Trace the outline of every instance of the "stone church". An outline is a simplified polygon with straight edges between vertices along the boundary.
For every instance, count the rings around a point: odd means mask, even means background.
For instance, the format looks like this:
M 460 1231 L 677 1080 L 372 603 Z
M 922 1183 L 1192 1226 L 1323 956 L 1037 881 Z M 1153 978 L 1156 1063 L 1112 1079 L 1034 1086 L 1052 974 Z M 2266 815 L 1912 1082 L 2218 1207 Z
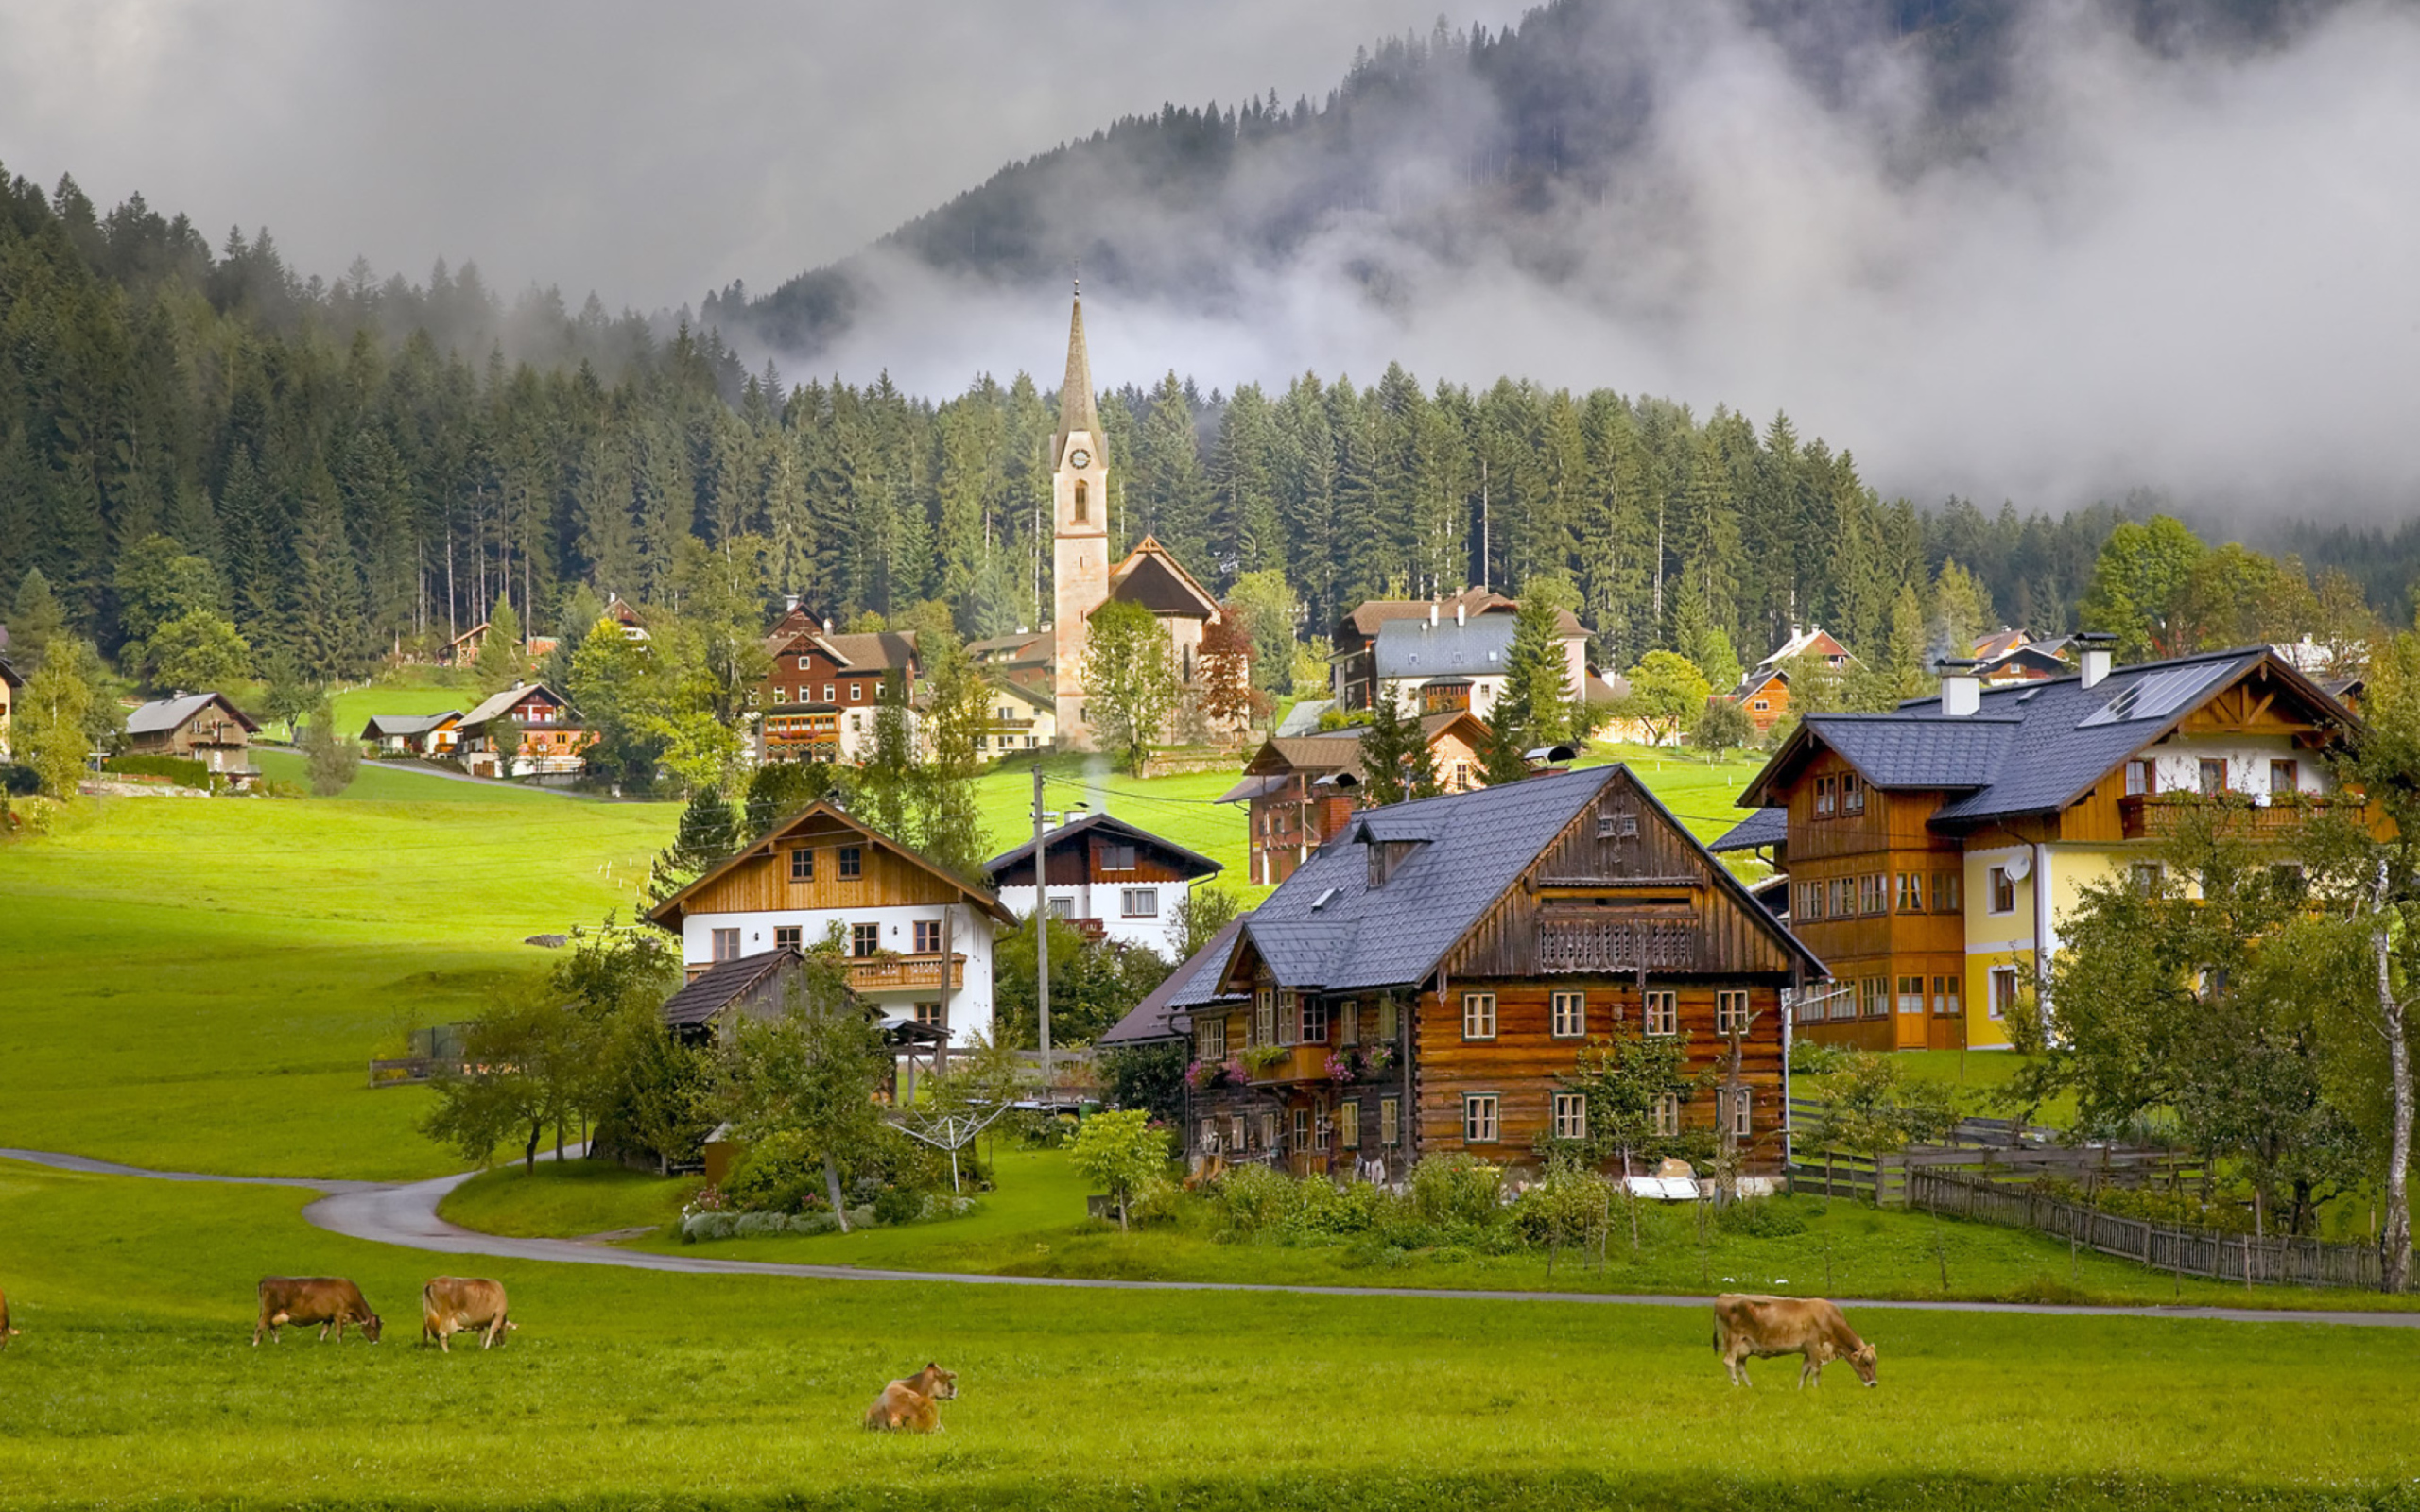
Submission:
M 1107 601 L 1133 602 L 1154 613 L 1169 633 L 1181 704 L 1163 738 L 1171 744 L 1183 737 L 1198 688 L 1200 650 L 1205 628 L 1221 615 L 1216 597 L 1160 543 L 1148 535 L 1114 564 L 1110 559 L 1110 461 L 1096 404 L 1080 293 L 1074 301 L 1059 424 L 1052 444 L 1054 520 L 1053 619 L 1041 632 L 977 643 L 971 650 L 1009 679 L 1052 697 L 1061 749 L 1096 749 L 1095 730 L 1084 712 L 1084 662 L 1089 617 Z

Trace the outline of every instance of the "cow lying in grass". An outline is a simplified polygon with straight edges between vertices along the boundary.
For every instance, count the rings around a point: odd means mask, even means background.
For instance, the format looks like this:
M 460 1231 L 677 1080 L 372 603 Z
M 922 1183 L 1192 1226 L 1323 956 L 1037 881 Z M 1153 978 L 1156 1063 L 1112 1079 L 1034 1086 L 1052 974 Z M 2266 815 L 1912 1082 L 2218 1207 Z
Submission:
M 1819 1384 L 1822 1366 L 1832 1359 L 1846 1359 L 1866 1386 L 1876 1386 L 1876 1348 L 1860 1339 L 1833 1302 L 1822 1299 L 1727 1294 L 1716 1297 L 1714 1345 L 1736 1385 L 1751 1385 L 1745 1367 L 1745 1359 L 1799 1353 L 1804 1357 L 1799 1385 Z
M 261 1280 L 258 1287 L 259 1310 L 253 1344 L 256 1348 L 265 1331 L 273 1344 L 279 1341 L 279 1330 L 286 1324 L 320 1325 L 320 1339 L 325 1341 L 332 1326 L 340 1343 L 346 1324 L 359 1325 L 372 1344 L 379 1342 L 382 1321 L 370 1308 L 356 1284 L 345 1279 L 269 1277 Z
M 941 1431 L 937 1403 L 957 1397 L 956 1374 L 930 1363 L 912 1377 L 890 1382 L 864 1418 L 864 1426 L 871 1430 L 931 1433 Z

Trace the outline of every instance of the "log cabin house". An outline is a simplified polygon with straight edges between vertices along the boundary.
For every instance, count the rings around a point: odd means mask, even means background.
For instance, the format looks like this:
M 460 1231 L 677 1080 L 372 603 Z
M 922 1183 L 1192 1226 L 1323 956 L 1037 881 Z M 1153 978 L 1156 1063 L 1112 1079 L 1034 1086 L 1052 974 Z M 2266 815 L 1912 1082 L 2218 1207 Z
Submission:
M 125 725 L 129 754 L 171 756 L 200 761 L 212 774 L 225 778 L 234 786 L 248 786 L 260 773 L 250 749 L 250 738 L 260 727 L 219 693 L 204 692 L 145 703 L 130 713 Z
M 882 1012 L 942 1029 L 956 1045 L 991 1029 L 994 994 L 993 960 L 995 933 L 1016 921 L 993 893 L 959 882 L 918 852 L 824 799 L 792 816 L 648 912 L 648 920 L 681 936 L 686 975 L 695 980 L 716 967 L 786 946 L 808 948 L 837 934 L 846 956 L 849 989 Z
M 1585 1101 L 1561 1086 L 1592 1039 L 1616 1029 L 1686 1037 L 1691 1066 L 1710 1070 L 1728 1058 L 1727 1031 L 1740 1028 L 1742 1090 L 1672 1108 L 1672 1117 L 1736 1130 L 1752 1171 L 1772 1172 L 1785 1160 L 1785 1007 L 1789 996 L 1825 976 L 1824 967 L 1624 766 L 1613 765 L 1360 812 L 1256 910 L 1186 964 L 1102 1040 L 1104 1045 L 1188 1040 L 1197 1067 L 1256 1059 L 1205 1088 L 1201 1072 L 1189 1076 L 1188 1141 L 1197 1156 L 1271 1160 L 1299 1173 L 1357 1169 L 1397 1177 L 1420 1157 L 1456 1150 L 1527 1164 L 1543 1136 L 1584 1134 Z
M 1869 1050 L 2007 1047 L 2006 1013 L 2056 955 L 2061 919 L 2079 906 L 2082 887 L 2153 864 L 2183 806 L 2234 795 L 2255 837 L 2288 852 L 2305 817 L 2330 799 L 2325 751 L 2354 725 L 2353 714 L 2271 648 L 2258 646 L 2115 668 L 2101 638 L 2081 637 L 2081 672 L 1984 688 L 1973 663 L 1952 663 L 1941 695 L 1877 714 L 1809 713 L 1737 800 L 1754 812 L 1714 844 L 1718 851 L 1762 851 L 1788 878 L 1789 928 L 1837 973 L 1837 987 L 1800 1005 L 1796 1034 Z
M 1193 884 L 1220 872 L 1220 864 L 1106 813 L 1071 813 L 1059 826 L 1044 833 L 1049 903 L 1054 914 L 1092 936 L 1151 949 L 1171 961 L 1181 958 L 1184 934 L 1181 905 Z M 1034 841 L 1029 841 L 985 863 L 985 876 L 1004 905 L 1019 917 L 1030 918 L 1035 904 Z

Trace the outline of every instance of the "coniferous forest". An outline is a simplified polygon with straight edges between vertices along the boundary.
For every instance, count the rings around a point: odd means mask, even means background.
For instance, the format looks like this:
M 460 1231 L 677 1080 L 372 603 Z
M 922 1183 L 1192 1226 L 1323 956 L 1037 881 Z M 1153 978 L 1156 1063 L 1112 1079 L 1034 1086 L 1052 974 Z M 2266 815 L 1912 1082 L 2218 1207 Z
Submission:
M 551 291 L 501 300 L 468 266 L 416 285 L 356 266 L 333 284 L 285 266 L 268 232 L 230 232 L 216 251 L 191 222 L 131 201 L 102 214 L 68 180 L 51 192 L 12 178 L 0 208 L 0 596 L 39 570 L 70 627 L 112 653 L 152 629 L 157 606 L 124 593 L 129 560 L 207 562 L 225 610 L 258 658 L 280 656 L 312 681 L 359 674 L 396 650 L 425 652 L 508 603 L 531 632 L 579 634 L 605 593 L 670 604 L 683 542 L 763 554 L 770 587 L 842 622 L 940 600 L 966 636 L 1003 632 L 1046 617 L 1048 444 L 1057 400 L 1021 373 L 943 400 L 751 369 L 714 330 L 606 311 L 593 295 L 577 314 Z M 1203 387 L 1201 374 L 1101 396 L 1114 463 L 1114 545 L 1154 533 L 1222 593 L 1242 573 L 1282 573 L 1313 636 L 1358 600 L 1561 576 L 1576 593 L 1607 666 L 1717 627 L 1752 661 L 1797 623 L 1824 623 L 1855 648 L 1878 648 L 1904 589 L 1925 593 L 1951 560 L 1976 576 L 1996 618 L 2048 632 L 2068 627 L 2118 508 L 2100 505 L 2058 517 L 1882 498 L 1860 478 L 1848 438 L 1802 437 L 1789 421 L 1605 388 L 1576 395 L 1505 377 L 1483 390 L 1423 383 L 1393 367 L 1372 381 L 1307 373 L 1282 389 Z

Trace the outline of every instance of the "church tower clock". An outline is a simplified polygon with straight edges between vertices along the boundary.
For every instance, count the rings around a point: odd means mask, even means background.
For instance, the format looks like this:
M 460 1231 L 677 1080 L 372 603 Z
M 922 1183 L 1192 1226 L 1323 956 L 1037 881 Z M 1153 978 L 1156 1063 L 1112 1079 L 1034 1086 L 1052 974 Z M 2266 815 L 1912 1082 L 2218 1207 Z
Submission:
M 1108 559 L 1108 465 L 1089 368 L 1080 290 L 1073 304 L 1065 375 L 1061 393 L 1061 417 L 1053 446 L 1054 541 L 1054 689 L 1060 743 L 1074 749 L 1093 749 L 1093 733 L 1083 708 L 1084 656 L 1089 617 L 1105 601 L 1111 563 Z

